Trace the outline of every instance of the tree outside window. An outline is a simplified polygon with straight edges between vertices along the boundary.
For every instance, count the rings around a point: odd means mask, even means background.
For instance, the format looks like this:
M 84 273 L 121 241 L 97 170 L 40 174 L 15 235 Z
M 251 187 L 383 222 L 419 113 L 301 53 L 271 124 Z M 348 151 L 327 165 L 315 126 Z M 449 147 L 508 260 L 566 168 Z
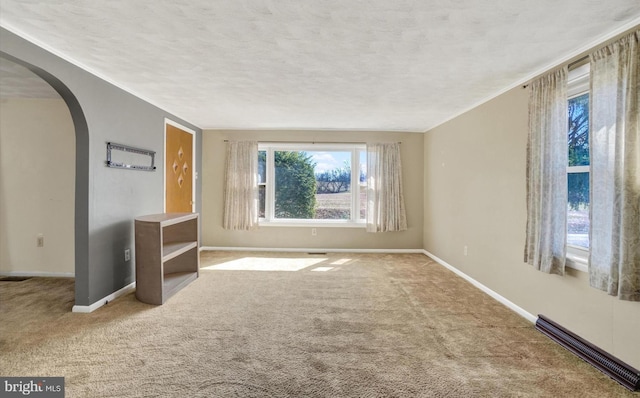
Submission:
M 589 248 L 589 128 L 589 92 L 568 99 L 568 157 L 569 161 L 567 170 L 568 174 L 568 217 L 567 221 L 568 229 L 567 241 L 569 245 L 585 248 Z
M 341 144 L 318 145 L 317 149 L 311 144 L 289 144 L 285 146 L 275 145 L 270 149 L 269 145 L 263 145 L 259 153 L 259 202 L 260 216 L 263 221 L 281 222 L 287 220 L 297 223 L 305 221 L 317 223 L 336 222 L 358 223 L 364 219 L 364 202 L 361 197 L 367 193 L 363 188 L 366 173 L 366 153 L 363 145 Z M 358 172 L 354 174 L 352 164 Z

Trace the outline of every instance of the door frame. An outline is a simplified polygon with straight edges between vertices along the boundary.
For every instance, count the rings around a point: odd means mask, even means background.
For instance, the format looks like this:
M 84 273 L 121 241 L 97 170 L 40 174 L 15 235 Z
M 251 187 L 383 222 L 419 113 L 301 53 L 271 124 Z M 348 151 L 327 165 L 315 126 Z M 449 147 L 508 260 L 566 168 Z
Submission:
M 196 148 L 196 132 L 193 130 L 177 122 L 167 118 L 164 118 L 164 140 L 163 173 L 163 212 L 166 212 L 166 196 L 167 192 L 166 181 L 167 167 L 166 169 L 167 146 L 167 125 L 170 125 L 186 132 L 192 135 L 192 171 L 192 212 L 196 212 L 196 185 L 197 175 L 196 166 L 197 162 L 196 155 L 197 157 Z

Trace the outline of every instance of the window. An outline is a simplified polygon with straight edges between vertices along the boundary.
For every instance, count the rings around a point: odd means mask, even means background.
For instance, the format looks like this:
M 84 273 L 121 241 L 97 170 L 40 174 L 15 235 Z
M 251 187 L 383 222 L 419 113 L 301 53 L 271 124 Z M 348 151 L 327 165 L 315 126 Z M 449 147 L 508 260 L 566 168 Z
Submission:
M 567 169 L 568 177 L 567 243 L 569 253 L 578 254 L 589 248 L 589 172 L 590 168 L 589 149 L 589 64 L 585 64 L 570 71 L 568 87 L 568 165 Z
M 365 226 L 366 186 L 366 146 L 362 144 L 303 144 L 259 143 L 259 207 L 260 223 L 270 225 L 289 225 L 312 224 L 326 226 Z

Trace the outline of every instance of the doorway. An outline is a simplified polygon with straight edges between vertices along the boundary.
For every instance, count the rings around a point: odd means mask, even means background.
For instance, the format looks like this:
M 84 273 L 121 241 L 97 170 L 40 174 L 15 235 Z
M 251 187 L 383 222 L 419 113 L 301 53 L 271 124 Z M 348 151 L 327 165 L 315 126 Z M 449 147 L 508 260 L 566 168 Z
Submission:
M 0 273 L 15 276 L 44 276 L 73 277 L 75 273 L 75 203 L 76 133 L 73 120 L 68 106 L 64 100 L 50 84 L 25 67 L 4 57 L 0 57 L 0 143 Z
M 165 119 L 165 163 L 164 167 L 165 181 L 165 213 L 190 213 L 195 211 L 195 185 L 196 174 L 194 170 L 195 144 L 195 133 L 194 131 L 168 119 Z

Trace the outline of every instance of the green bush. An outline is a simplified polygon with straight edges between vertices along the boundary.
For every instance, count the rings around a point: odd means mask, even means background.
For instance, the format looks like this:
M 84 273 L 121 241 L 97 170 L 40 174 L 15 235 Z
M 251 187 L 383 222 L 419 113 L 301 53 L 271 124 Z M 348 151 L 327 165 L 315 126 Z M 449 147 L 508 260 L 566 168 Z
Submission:
M 314 173 L 315 164 L 309 156 L 305 152 L 283 151 L 276 151 L 274 154 L 275 172 L 275 218 L 290 218 L 309 219 L 314 217 L 316 204 L 316 181 Z

